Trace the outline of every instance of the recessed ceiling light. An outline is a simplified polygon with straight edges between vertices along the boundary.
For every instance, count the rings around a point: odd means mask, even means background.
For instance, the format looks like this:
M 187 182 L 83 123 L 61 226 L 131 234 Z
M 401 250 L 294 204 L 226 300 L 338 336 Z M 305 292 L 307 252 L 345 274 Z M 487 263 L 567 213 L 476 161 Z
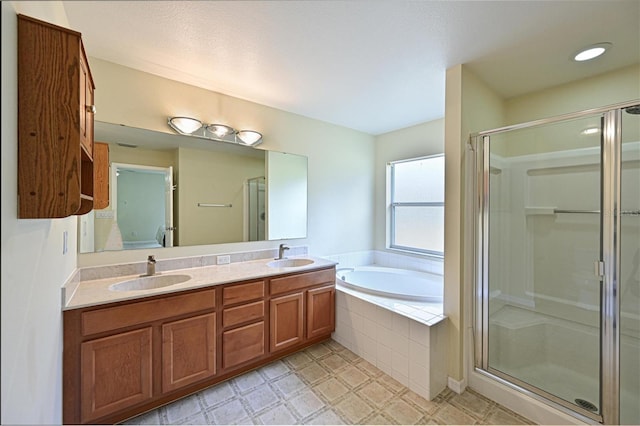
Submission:
M 573 56 L 573 60 L 580 62 L 590 60 L 602 55 L 607 49 L 611 48 L 612 44 L 607 42 L 603 43 L 600 43 L 589 46 L 582 49 Z

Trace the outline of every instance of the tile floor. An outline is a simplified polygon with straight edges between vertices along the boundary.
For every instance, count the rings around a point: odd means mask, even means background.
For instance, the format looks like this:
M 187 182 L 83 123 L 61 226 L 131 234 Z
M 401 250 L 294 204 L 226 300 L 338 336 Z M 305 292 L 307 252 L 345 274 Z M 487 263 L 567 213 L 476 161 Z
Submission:
M 279 424 L 283 425 L 304 424 L 427 424 L 458 425 L 475 424 L 498 425 L 534 424 L 470 389 L 459 395 L 449 390 L 444 391 L 432 401 L 427 401 L 369 363 L 333 340 L 329 340 L 197 393 L 124 422 L 128 425 L 225 424 Z

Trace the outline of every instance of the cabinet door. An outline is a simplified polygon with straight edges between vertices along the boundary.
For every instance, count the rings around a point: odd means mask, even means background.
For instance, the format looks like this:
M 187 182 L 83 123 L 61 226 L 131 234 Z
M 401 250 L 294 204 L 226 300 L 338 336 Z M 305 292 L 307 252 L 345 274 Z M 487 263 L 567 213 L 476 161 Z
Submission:
M 323 335 L 329 334 L 335 330 L 335 287 L 331 285 L 323 287 L 309 290 L 307 293 L 307 339 L 309 339 Z
M 162 329 L 162 391 L 167 392 L 209 377 L 216 374 L 216 358 L 215 351 L 216 347 L 215 312 L 195 317 L 163 324 Z
M 228 368 L 262 356 L 265 352 L 265 321 L 260 322 L 229 330 L 223 333 L 222 346 L 222 356 L 223 368 Z
M 89 423 L 93 420 L 126 408 L 151 398 L 152 394 L 152 331 L 151 326 L 143 329 L 119 334 L 82 343 L 81 350 L 81 362 L 82 366 L 81 389 L 82 400 L 81 407 L 81 423 Z
M 109 145 L 105 143 L 94 142 L 93 171 L 94 198 L 93 209 L 106 209 L 109 205 Z
M 80 141 L 90 158 L 93 158 L 93 152 L 94 118 L 93 114 L 94 108 L 94 91 L 90 73 L 83 50 L 81 47 L 80 58 L 79 83 L 80 97 L 79 113 L 80 115 Z
M 270 351 L 276 351 L 301 343 L 303 340 L 304 327 L 303 322 L 304 315 L 303 304 L 304 298 L 302 292 L 276 298 L 270 299 Z

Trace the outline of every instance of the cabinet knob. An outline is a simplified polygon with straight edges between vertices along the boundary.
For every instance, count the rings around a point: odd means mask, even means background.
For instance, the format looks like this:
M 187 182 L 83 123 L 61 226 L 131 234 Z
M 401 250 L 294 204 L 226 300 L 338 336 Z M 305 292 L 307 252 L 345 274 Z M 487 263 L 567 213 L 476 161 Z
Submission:
M 87 112 L 95 114 L 96 113 L 96 109 L 95 105 L 88 105 L 87 104 L 86 109 Z

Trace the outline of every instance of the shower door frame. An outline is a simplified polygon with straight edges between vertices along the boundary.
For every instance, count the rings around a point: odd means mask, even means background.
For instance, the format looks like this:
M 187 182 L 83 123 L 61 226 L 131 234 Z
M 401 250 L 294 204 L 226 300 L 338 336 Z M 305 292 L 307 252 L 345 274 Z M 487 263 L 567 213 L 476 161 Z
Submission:
M 558 116 L 471 134 L 468 147 L 476 154 L 470 156 L 471 179 L 475 179 L 475 184 L 471 186 L 470 201 L 473 208 L 469 210 L 473 217 L 471 230 L 474 235 L 472 276 L 475 300 L 472 304 L 474 311 L 474 361 L 475 371 L 489 377 L 584 421 L 594 420 L 606 424 L 619 424 L 620 412 L 620 381 L 619 372 L 620 334 L 619 325 L 620 317 L 619 280 L 621 264 L 620 260 L 621 144 L 621 125 L 622 109 L 639 104 L 640 100 L 636 100 Z M 488 360 L 489 280 L 489 155 L 490 137 L 496 134 L 573 120 L 599 114 L 603 114 L 601 148 L 601 259 L 596 259 L 595 272 L 602 281 L 600 335 L 600 414 L 596 414 L 566 401 L 554 395 L 491 368 Z

